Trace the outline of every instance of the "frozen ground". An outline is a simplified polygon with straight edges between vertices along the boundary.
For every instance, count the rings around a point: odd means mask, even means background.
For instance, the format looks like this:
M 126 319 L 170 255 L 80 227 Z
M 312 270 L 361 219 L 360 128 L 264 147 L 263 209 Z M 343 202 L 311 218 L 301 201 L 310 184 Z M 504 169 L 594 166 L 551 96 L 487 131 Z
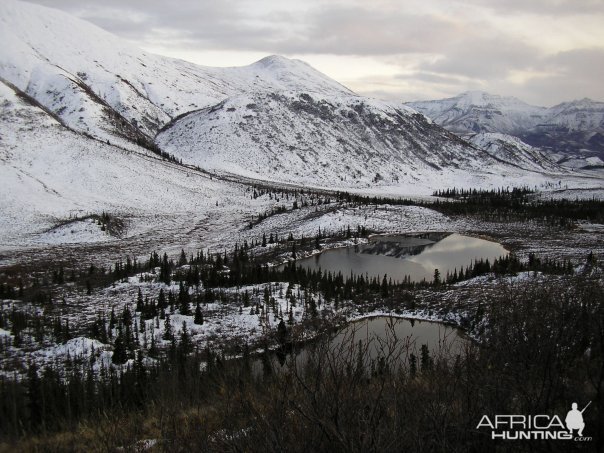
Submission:
M 402 206 L 369 206 L 357 207 L 333 203 L 328 205 L 310 206 L 271 216 L 251 228 L 242 224 L 221 222 L 220 218 L 194 240 L 184 233 L 178 246 L 172 241 L 171 257 L 176 258 L 183 242 L 217 252 L 231 249 L 234 240 L 251 242 L 271 233 L 284 237 L 291 232 L 297 237 L 312 237 L 320 230 L 325 234 L 341 232 L 349 226 L 354 230 L 358 224 L 383 232 L 453 231 L 497 240 L 524 260 L 531 251 L 539 256 L 583 262 L 588 252 L 592 250 L 597 257 L 604 257 L 604 246 L 599 225 L 587 224 L 576 230 L 562 230 L 537 223 L 485 223 L 463 219 L 454 220 L 428 209 Z M 288 283 L 274 282 L 270 284 L 225 289 L 229 301 L 203 304 L 204 325 L 193 324 L 193 317 L 169 312 L 173 332 L 179 334 L 184 321 L 197 347 L 227 347 L 260 341 L 266 335 L 273 335 L 280 319 L 289 320 L 289 300 L 284 296 Z M 416 292 L 417 307 L 410 309 L 402 306 L 388 308 L 368 300 L 359 306 L 351 301 L 341 301 L 337 309 L 333 303 L 325 303 L 320 293 L 302 294 L 302 300 L 315 299 L 321 319 L 329 323 L 341 323 L 361 317 L 388 314 L 419 319 L 444 321 L 475 332 L 476 326 L 472 324 L 476 301 L 485 300 L 502 289 L 500 285 L 520 285 L 529 280 L 541 279 L 545 285 L 553 277 L 524 273 L 512 278 L 479 277 L 438 291 L 427 289 Z M 65 290 L 65 301 L 54 305 L 52 313 L 70 321 L 73 327 L 88 324 L 100 314 L 107 316 L 112 309 L 119 314 L 127 304 L 133 312 L 139 287 L 145 296 L 156 298 L 161 288 L 178 292 L 178 286 L 146 282 L 136 275 L 127 281 L 96 290 L 90 296 L 81 290 Z M 70 358 L 87 359 L 94 348 L 95 368 L 110 362 L 111 347 L 83 337 L 78 337 L 64 345 L 40 344 L 28 339 L 20 350 L 5 345 L 2 364 L 5 371 L 30 359 L 43 363 L 53 363 L 69 354 Z M 147 257 L 149 242 L 131 238 L 126 240 L 88 245 L 71 245 L 48 247 L 28 252 L 38 256 L 69 252 L 80 258 L 94 252 L 106 264 L 128 251 Z M 144 333 L 138 334 L 140 344 L 148 347 L 153 336 L 157 345 L 168 345 L 162 338 L 164 323 L 147 320 Z M 298 304 L 292 311 L 294 327 L 303 336 L 312 334 L 312 330 L 302 326 L 309 317 L 308 307 Z M 266 286 L 271 287 L 271 295 L 275 300 L 271 307 L 256 312 L 256 303 L 264 307 L 263 293 Z M 244 308 L 232 298 L 237 292 L 241 295 L 247 290 L 250 295 L 250 306 Z M 250 254 L 266 253 L 272 246 L 251 248 Z M 289 259 L 289 252 L 285 251 L 275 257 L 277 263 Z M 12 343 L 10 332 L 0 331 L 6 345 Z M 345 246 L 351 241 L 332 242 L 330 246 Z M 259 204 L 266 203 L 267 194 L 254 200 Z M 27 260 L 27 253 L 19 252 L 18 260 Z M 135 314 L 134 323 L 140 328 L 141 318 Z M 4 308 L 9 310 L 11 301 L 3 301 Z M 187 255 L 196 250 L 184 246 Z M 297 293 L 298 287 L 292 285 L 292 292 Z

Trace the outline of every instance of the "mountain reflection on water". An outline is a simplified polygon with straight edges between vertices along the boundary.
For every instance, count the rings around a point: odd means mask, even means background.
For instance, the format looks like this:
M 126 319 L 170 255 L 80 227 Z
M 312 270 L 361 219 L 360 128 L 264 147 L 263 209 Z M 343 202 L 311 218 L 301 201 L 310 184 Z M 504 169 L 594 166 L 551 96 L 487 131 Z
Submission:
M 381 278 L 385 275 L 395 281 L 402 281 L 406 277 L 415 282 L 432 280 L 437 268 L 443 277 L 449 272 L 469 266 L 472 262 L 480 259 L 492 261 L 509 253 L 498 243 L 453 233 L 425 233 L 410 235 L 385 235 L 372 237 L 368 244 L 356 245 L 343 248 L 328 250 L 308 258 L 299 260 L 297 264 L 305 268 L 315 270 L 320 269 L 324 272 L 362 275 Z

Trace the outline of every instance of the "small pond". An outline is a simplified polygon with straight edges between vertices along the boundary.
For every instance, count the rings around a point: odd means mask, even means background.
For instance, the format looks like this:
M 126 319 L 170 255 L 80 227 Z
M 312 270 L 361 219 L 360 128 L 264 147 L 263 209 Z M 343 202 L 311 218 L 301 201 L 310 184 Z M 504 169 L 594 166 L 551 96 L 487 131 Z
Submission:
M 385 274 L 394 281 L 401 282 L 406 277 L 415 282 L 433 280 L 435 269 L 438 269 L 443 278 L 449 272 L 469 266 L 473 261 L 481 259 L 492 261 L 509 253 L 501 244 L 485 240 L 453 233 L 427 233 L 414 235 L 381 235 L 372 237 L 368 244 L 357 245 L 341 248 L 328 250 L 310 257 L 298 260 L 297 264 L 307 269 L 316 270 L 320 269 L 324 272 L 340 273 L 344 275 L 359 274 L 382 278 Z
M 457 328 L 437 322 L 422 321 L 384 316 L 378 316 L 350 323 L 323 342 L 321 338 L 299 346 L 285 354 L 271 353 L 270 361 L 274 372 L 291 369 L 293 362 L 300 371 L 310 359 L 336 363 L 340 366 L 359 364 L 359 349 L 362 353 L 364 366 L 368 368 L 375 367 L 381 358 L 391 368 L 400 366 L 409 367 L 412 354 L 416 358 L 417 366 L 421 367 L 422 346 L 433 360 L 443 358 L 449 360 L 463 354 L 464 348 L 470 344 L 470 340 Z M 264 365 L 260 357 L 253 362 L 254 373 L 261 374 Z

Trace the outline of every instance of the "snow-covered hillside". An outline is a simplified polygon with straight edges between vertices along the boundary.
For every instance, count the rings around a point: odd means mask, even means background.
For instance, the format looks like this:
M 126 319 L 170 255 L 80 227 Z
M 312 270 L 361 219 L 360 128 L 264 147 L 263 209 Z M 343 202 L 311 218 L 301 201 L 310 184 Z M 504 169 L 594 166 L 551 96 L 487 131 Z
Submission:
M 485 150 L 494 156 L 507 162 L 516 163 L 524 168 L 532 168 L 538 171 L 555 171 L 561 169 L 555 159 L 550 153 L 546 153 L 523 142 L 519 138 L 506 134 L 485 132 L 476 134 L 470 137 L 469 141 L 478 147 Z
M 130 223 L 127 234 L 134 234 L 142 230 L 157 228 L 163 216 L 185 216 L 193 222 L 196 216 L 200 218 L 211 216 L 213 211 L 224 210 L 224 205 L 244 207 L 247 203 L 242 190 L 224 182 L 213 180 L 198 173 L 160 159 L 142 148 L 137 152 L 128 151 L 81 135 L 67 129 L 44 111 L 16 95 L 12 89 L 0 83 L 0 120 L 2 125 L 0 141 L 0 244 L 15 246 L 24 241 L 44 243 L 95 242 L 117 239 L 103 232 L 101 226 L 91 221 L 89 215 L 99 215 L 105 211 Z
M 203 67 L 178 60 L 150 54 L 127 44 L 117 37 L 91 24 L 54 9 L 12 0 L 4 0 L 0 7 L 0 77 L 30 95 L 57 115 L 71 128 L 106 139 L 116 139 L 124 122 L 133 125 L 152 138 L 160 127 L 178 115 L 215 104 L 230 96 L 250 91 L 299 90 L 322 93 L 350 93 L 349 90 L 300 61 L 271 56 L 249 66 L 238 68 L 219 68 Z
M 113 241 L 116 233 L 105 230 L 98 217 L 105 211 L 119 220 L 128 236 L 163 230 L 162 238 L 179 236 L 183 241 L 212 225 L 220 230 L 228 222 L 233 232 L 276 202 L 251 199 L 246 186 L 212 179 L 199 171 L 158 157 L 158 146 L 189 164 L 195 164 L 220 173 L 281 183 L 393 195 L 429 194 L 443 187 L 498 187 L 504 185 L 545 185 L 566 175 L 549 162 L 538 163 L 539 153 L 519 155 L 486 151 L 463 140 L 403 104 L 363 98 L 303 62 L 274 55 L 248 66 L 236 68 L 211 68 L 146 53 L 95 26 L 56 10 L 13 0 L 0 2 L 0 159 L 0 243 L 13 245 L 25 242 L 43 244 Z
M 5 44 L 0 52 L 0 77 L 38 102 L 70 129 L 134 151 L 139 150 L 137 144 L 152 149 L 155 133 L 164 128 L 157 141 L 160 147 L 182 159 L 212 169 L 266 180 L 333 187 L 365 188 L 375 184 L 407 188 L 419 182 L 426 188 L 434 183 L 451 184 L 479 175 L 485 181 L 491 173 L 514 175 L 522 162 L 510 166 L 459 140 L 398 103 L 390 104 L 363 98 L 300 61 L 272 55 L 244 68 L 210 68 L 149 54 L 125 44 L 116 37 L 90 24 L 55 10 L 9 0 L 0 6 L 0 37 Z
M 556 153 L 563 153 L 569 155 L 574 159 L 583 157 L 587 158 L 598 155 L 604 158 L 604 103 L 585 99 L 567 102 L 548 108 L 529 105 L 513 97 L 504 97 L 477 91 L 463 93 L 455 97 L 446 99 L 406 103 L 411 107 L 423 113 L 445 128 L 463 136 L 483 132 L 494 132 L 516 136 L 529 145 Z
M 323 95 L 289 91 L 230 98 L 215 106 L 187 115 L 165 128 L 156 138 L 160 147 L 182 159 L 212 170 L 235 173 L 254 178 L 327 187 L 359 188 L 377 186 L 433 185 L 436 176 L 446 174 L 453 179 L 470 173 L 485 174 L 485 165 L 499 167 L 505 171 L 506 166 L 480 149 L 474 148 L 407 108 L 394 106 L 384 102 L 347 95 Z

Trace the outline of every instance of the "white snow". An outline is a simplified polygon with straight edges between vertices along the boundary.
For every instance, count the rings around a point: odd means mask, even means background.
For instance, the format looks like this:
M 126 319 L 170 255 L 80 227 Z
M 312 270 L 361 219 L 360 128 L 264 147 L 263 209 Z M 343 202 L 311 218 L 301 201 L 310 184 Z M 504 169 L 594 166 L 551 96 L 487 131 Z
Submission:
M 509 134 L 534 128 L 538 126 L 561 126 L 573 131 L 594 130 L 601 129 L 604 122 L 604 103 L 585 99 L 567 102 L 548 108 L 529 105 L 514 97 L 499 96 L 479 91 L 463 93 L 455 97 L 438 100 L 408 102 L 407 105 L 423 113 L 438 123 L 456 132 L 465 133 L 479 132 L 475 126 L 479 125 L 480 131 L 489 132 L 499 132 Z
M 94 219 L 90 219 L 77 220 L 58 226 L 38 235 L 35 239 L 34 243 L 51 244 L 87 243 L 101 242 L 113 240 L 108 231 L 102 231 L 102 227 Z
M 66 222 L 106 211 L 124 221 L 126 229 L 121 238 L 146 238 L 150 244 L 173 241 L 197 243 L 211 231 L 214 239 L 236 236 L 252 216 L 277 204 L 267 198 L 252 199 L 244 186 L 223 181 L 163 160 L 132 142 L 135 124 L 150 141 L 161 128 L 168 125 L 158 136 L 158 143 L 187 163 L 197 164 L 223 174 L 307 187 L 348 190 L 363 194 L 396 196 L 427 195 L 443 187 L 496 187 L 518 185 L 548 187 L 562 179 L 572 188 L 601 187 L 602 178 L 576 174 L 571 178 L 553 168 L 549 173 L 531 171 L 540 165 L 521 168 L 502 162 L 485 151 L 467 145 L 402 104 L 361 97 L 302 62 L 273 55 L 241 68 L 211 68 L 149 54 L 92 25 L 51 8 L 10 0 L 0 2 L 0 134 L 0 248 L 13 250 L 26 244 L 36 246 L 113 241 L 117 239 L 87 222 Z M 44 107 L 33 106 L 14 92 L 23 91 Z M 329 216 L 320 221 L 327 225 L 335 220 Z
M 69 356 L 71 359 L 86 358 L 90 356 L 93 352 L 96 354 L 101 354 L 109 348 L 104 344 L 96 340 L 84 337 L 76 337 L 63 344 L 60 344 L 35 351 L 34 356 L 43 362 L 47 362 L 51 360 L 64 360 Z
M 480 131 L 509 133 L 544 122 L 544 117 L 547 111 L 545 107 L 537 107 L 529 105 L 514 97 L 507 97 L 495 95 L 480 91 L 470 91 L 451 98 L 439 100 L 408 102 L 407 105 L 421 112 L 438 123 L 456 132 L 466 133 L 471 132 L 480 132 L 476 129 L 475 124 L 480 125 Z
M 564 173 L 564 169 L 556 163 L 556 159 L 549 153 L 544 152 L 523 142 L 518 138 L 511 135 L 499 133 L 487 132 L 474 135 L 468 140 L 478 147 L 487 151 L 492 155 L 513 165 L 518 165 L 528 169 L 533 169 L 537 171 L 546 171 Z

